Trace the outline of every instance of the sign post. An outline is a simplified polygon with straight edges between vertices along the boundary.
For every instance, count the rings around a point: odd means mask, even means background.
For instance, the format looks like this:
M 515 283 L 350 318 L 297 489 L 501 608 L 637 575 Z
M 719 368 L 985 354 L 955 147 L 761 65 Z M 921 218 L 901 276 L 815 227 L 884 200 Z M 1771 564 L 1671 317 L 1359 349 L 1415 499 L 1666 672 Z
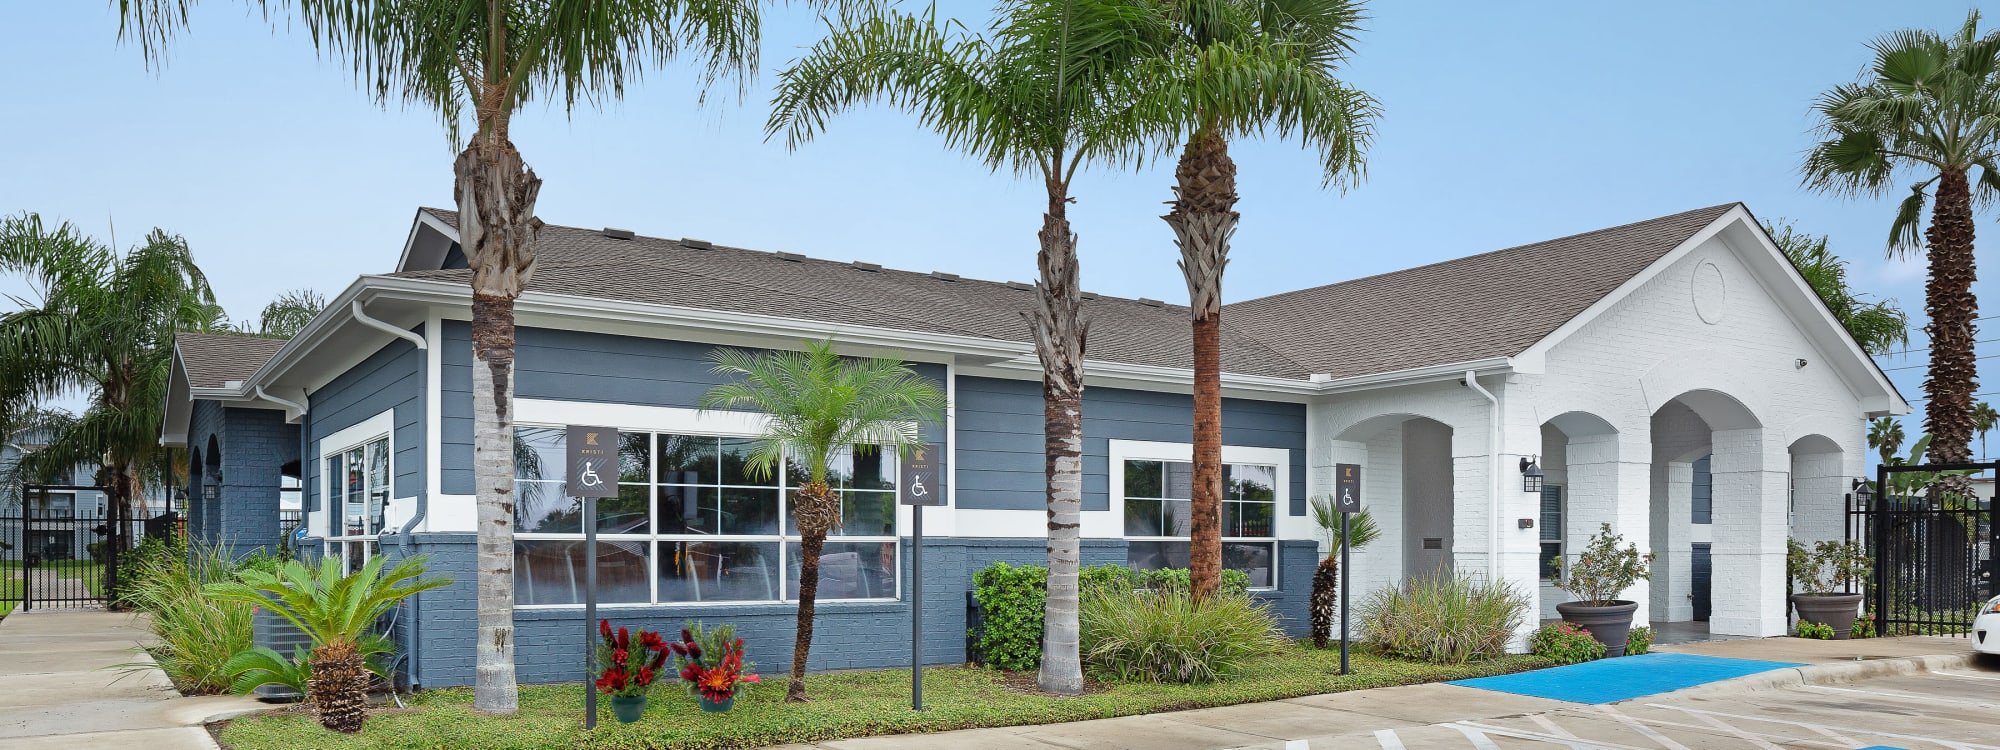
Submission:
M 943 506 L 945 501 L 937 452 L 929 446 L 916 446 L 904 451 L 899 484 L 899 502 L 912 507 L 912 564 L 911 568 L 912 644 L 912 710 L 923 711 L 922 694 L 922 660 L 923 511 L 926 506 Z
M 610 428 L 571 425 L 566 430 L 566 460 L 567 494 L 579 500 L 582 506 L 582 524 L 585 531 L 585 672 L 586 703 L 585 729 L 594 729 L 596 722 L 596 691 L 593 680 L 598 636 L 596 611 L 597 543 L 596 498 L 617 496 L 617 431 Z
M 1340 546 L 1341 589 L 1340 594 L 1341 628 L 1341 675 L 1349 674 L 1350 582 L 1352 578 L 1350 533 L 1351 514 L 1360 511 L 1360 466 L 1355 464 L 1337 464 L 1336 469 L 1337 474 L 1335 507 L 1341 516 L 1341 527 L 1338 542 Z

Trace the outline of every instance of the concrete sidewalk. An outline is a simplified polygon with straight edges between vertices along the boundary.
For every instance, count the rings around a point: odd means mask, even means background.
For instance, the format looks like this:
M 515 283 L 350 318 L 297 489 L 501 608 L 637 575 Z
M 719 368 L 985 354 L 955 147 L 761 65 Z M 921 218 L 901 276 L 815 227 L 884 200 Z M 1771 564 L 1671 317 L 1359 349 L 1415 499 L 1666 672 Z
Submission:
M 138 647 L 153 642 L 141 616 L 97 610 L 18 610 L 0 621 L 0 745 L 15 750 L 54 748 L 132 747 L 150 750 L 211 750 L 216 747 L 203 726 L 206 722 L 265 708 L 253 699 L 231 696 L 181 697 L 164 674 L 155 668 L 128 674 L 109 666 L 153 660 Z

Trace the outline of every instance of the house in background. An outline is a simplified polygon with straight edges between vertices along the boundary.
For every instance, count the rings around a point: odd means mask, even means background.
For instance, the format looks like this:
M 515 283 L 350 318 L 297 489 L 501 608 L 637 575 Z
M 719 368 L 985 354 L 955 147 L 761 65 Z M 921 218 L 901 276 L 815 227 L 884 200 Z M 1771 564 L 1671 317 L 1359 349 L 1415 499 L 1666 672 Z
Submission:
M 1332 492 L 1336 465 L 1361 466 L 1363 499 L 1386 533 L 1354 558 L 1357 593 L 1443 569 L 1536 589 L 1550 557 L 1571 554 L 1604 522 L 1659 556 L 1653 580 L 1627 592 L 1651 621 L 1707 620 L 1714 634 L 1773 636 L 1785 629 L 1784 539 L 1839 537 L 1841 497 L 1863 466 L 1865 420 L 1910 409 L 1738 203 L 1226 306 L 1223 335 L 1224 565 L 1243 571 L 1293 634 L 1304 634 L 1308 581 L 1325 542 L 1309 519 L 1308 498 Z M 561 493 L 564 424 L 606 425 L 621 430 L 621 496 L 600 503 L 599 600 L 610 619 L 668 630 L 689 619 L 735 622 L 753 652 L 781 662 L 793 635 L 797 540 L 786 519 L 790 476 L 761 479 L 742 470 L 759 415 L 696 409 L 701 394 L 719 381 L 706 358 L 716 346 L 795 350 L 803 339 L 831 338 L 845 355 L 898 355 L 948 392 L 950 412 L 923 430 L 945 453 L 946 507 L 926 513 L 926 660 L 964 661 L 965 596 L 973 572 L 995 560 L 1032 565 L 1045 560 L 1040 372 L 1025 322 L 1034 287 L 602 230 L 548 226 L 539 238 L 537 272 L 517 305 L 516 664 L 525 682 L 581 679 L 581 507 Z M 470 684 L 474 649 L 474 518 L 468 273 L 451 211 L 421 209 L 393 271 L 359 278 L 291 342 L 207 336 L 180 339 L 165 439 L 200 455 L 192 481 L 192 530 L 251 543 L 274 526 L 284 477 L 303 485 L 305 548 L 355 564 L 370 556 L 424 554 L 456 584 L 415 598 L 400 636 L 422 686 Z M 1085 396 L 1084 563 L 1185 566 L 1191 447 L 1191 359 L 1187 309 L 1158 301 L 1084 295 L 1092 325 Z M 813 669 L 903 665 L 909 650 L 883 626 L 910 616 L 908 510 L 895 504 L 895 461 L 860 450 L 841 459 L 844 527 L 826 547 Z M 1541 488 L 1523 480 L 1529 464 L 1543 472 Z
M 45 447 L 49 436 L 41 430 L 24 430 L 0 439 L 0 560 L 91 560 L 90 546 L 106 537 L 101 531 L 109 510 L 109 494 L 96 485 L 99 467 L 93 464 L 80 465 L 44 484 L 26 484 L 12 474 L 22 457 Z M 168 512 L 168 487 L 152 487 L 145 494 L 145 519 Z M 134 519 L 134 539 L 143 519 Z

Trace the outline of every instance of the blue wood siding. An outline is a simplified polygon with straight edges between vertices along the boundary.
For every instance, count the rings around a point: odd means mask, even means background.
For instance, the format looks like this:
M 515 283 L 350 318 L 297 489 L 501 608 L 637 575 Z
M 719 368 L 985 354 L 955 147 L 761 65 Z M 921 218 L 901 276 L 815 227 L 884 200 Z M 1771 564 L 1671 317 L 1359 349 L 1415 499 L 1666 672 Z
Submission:
M 426 470 L 425 399 L 423 355 L 412 343 L 398 339 L 382 347 L 363 361 L 308 396 L 309 409 L 302 466 L 305 506 L 319 508 L 319 455 L 323 448 L 320 441 L 329 435 L 393 409 L 394 475 L 392 497 L 406 498 L 424 495 Z
M 1044 507 L 1043 414 L 1040 382 L 961 376 L 956 383 L 957 407 L 959 507 L 981 509 L 1038 510 Z M 1112 439 L 1186 443 L 1192 441 L 1192 399 L 1190 395 L 1109 388 L 1087 388 L 1084 400 L 1084 510 L 1109 510 L 1108 445 Z M 1223 400 L 1223 440 L 1226 445 L 1288 449 L 1291 457 L 1290 515 L 1305 514 L 1305 405 L 1236 399 Z

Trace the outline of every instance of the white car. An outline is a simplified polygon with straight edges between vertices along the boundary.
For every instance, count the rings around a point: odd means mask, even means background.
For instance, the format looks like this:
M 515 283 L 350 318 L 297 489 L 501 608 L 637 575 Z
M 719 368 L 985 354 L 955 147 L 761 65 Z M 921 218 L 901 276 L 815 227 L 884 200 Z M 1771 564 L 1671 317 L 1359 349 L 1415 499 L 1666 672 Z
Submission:
M 1996 596 L 1983 605 L 1973 625 L 1973 648 L 1976 652 L 1995 655 L 2000 655 L 2000 596 Z

